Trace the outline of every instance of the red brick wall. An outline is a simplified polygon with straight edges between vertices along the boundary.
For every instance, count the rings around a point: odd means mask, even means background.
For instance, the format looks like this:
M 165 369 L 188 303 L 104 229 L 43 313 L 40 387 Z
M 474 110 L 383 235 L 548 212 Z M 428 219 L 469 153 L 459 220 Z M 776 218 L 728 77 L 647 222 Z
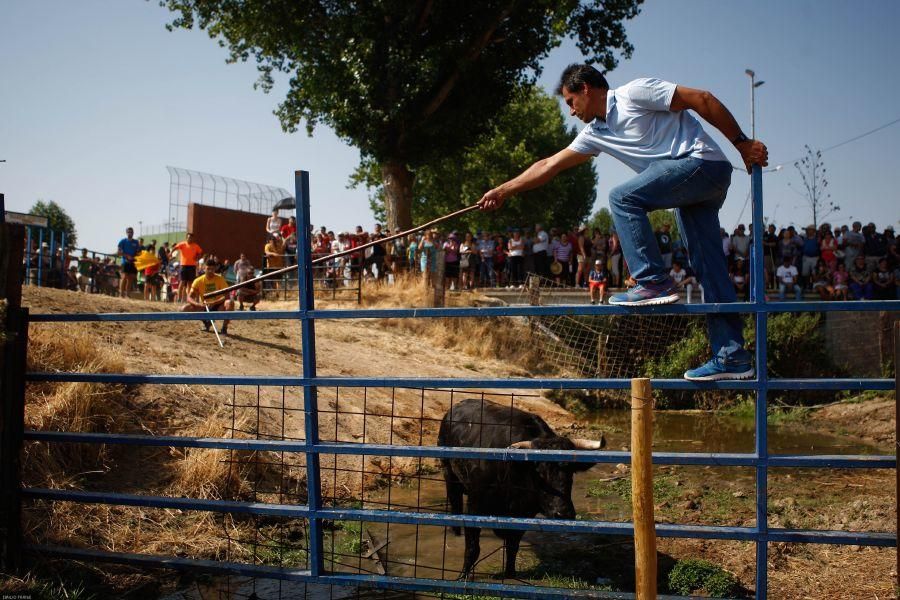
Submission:
M 252 264 L 259 268 L 266 241 L 265 225 L 268 216 L 236 210 L 191 203 L 188 207 L 188 218 L 187 223 L 188 231 L 193 233 L 196 241 L 206 254 L 214 254 L 221 260 L 229 259 L 232 263 L 238 258 L 241 252 L 245 253 Z

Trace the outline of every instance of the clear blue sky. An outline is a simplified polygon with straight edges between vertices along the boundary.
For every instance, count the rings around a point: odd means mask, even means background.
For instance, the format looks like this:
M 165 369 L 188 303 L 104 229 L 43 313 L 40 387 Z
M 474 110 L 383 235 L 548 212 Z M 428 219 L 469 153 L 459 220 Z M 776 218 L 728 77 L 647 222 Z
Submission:
M 284 134 L 272 112 L 284 92 L 283 85 L 267 95 L 252 88 L 257 73 L 252 65 L 225 65 L 226 52 L 201 31 L 168 33 L 163 25 L 172 17 L 153 0 L 7 0 L 0 4 L 0 153 L 0 187 L 9 210 L 26 211 L 37 199 L 56 200 L 74 217 L 82 244 L 97 250 L 112 250 L 127 225 L 164 223 L 168 217 L 169 184 L 165 165 L 180 166 L 293 189 L 293 170 L 300 168 L 311 171 L 312 221 L 335 229 L 373 225 L 365 191 L 345 188 L 359 154 L 322 127 L 313 136 Z M 731 110 L 749 133 L 749 81 L 744 68 L 753 68 L 765 84 L 757 90 L 757 136 L 768 144 L 772 165 L 802 157 L 804 144 L 823 149 L 900 118 L 900 51 L 896 37 L 900 3 L 893 0 L 840 1 L 806 0 L 744 2 L 717 0 L 650 0 L 626 29 L 636 52 L 607 77 L 613 87 L 639 76 L 653 76 L 713 91 Z M 900 164 L 894 142 L 900 134 L 900 123 L 823 154 L 833 198 L 843 208 L 831 221 L 856 219 L 896 225 L 900 214 L 897 187 Z M 805 224 L 812 219 L 800 196 L 787 184 L 800 185 L 796 170 L 788 163 L 783 170 L 765 175 L 766 214 L 782 224 Z M 596 209 L 606 205 L 608 190 L 632 175 L 608 156 L 595 161 L 600 179 Z M 737 222 L 749 188 L 748 177 L 737 172 L 721 219 L 730 228 Z M 566 44 L 547 58 L 541 84 L 551 89 L 562 67 L 580 58 L 573 44 Z M 739 155 L 723 140 L 733 163 Z M 749 207 L 741 220 L 749 222 Z

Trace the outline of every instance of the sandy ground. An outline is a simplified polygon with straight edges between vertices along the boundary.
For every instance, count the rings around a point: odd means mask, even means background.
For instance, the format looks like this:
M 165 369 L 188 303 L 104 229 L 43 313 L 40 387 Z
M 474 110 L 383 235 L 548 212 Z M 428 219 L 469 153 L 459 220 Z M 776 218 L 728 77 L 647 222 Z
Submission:
M 200 322 L 32 323 L 33 331 L 54 330 L 63 335 L 74 330 L 90 331 L 99 346 L 127 356 L 126 372 L 156 374 L 301 376 L 300 323 L 286 320 L 232 321 L 222 349 L 212 333 L 202 332 Z M 321 376 L 522 377 L 521 367 L 503 361 L 470 356 L 441 344 L 440 340 L 424 339 L 402 328 L 372 319 L 320 321 L 316 323 L 317 374 Z M 247 437 L 304 439 L 302 391 L 298 388 L 196 385 L 186 386 L 144 386 L 131 387 L 134 405 L 151 406 L 166 417 L 147 433 L 178 435 L 178 431 L 197 427 L 210 418 L 224 419 L 223 425 L 230 428 L 230 418 L 243 425 L 235 427 L 234 437 Z M 330 441 L 433 445 L 441 418 L 452 402 L 480 394 L 481 390 L 447 392 L 386 388 L 341 388 L 320 388 L 318 396 L 320 439 Z M 96 313 L 172 311 L 176 308 L 170 304 L 26 287 L 23 302 L 34 313 Z M 336 473 L 332 457 L 322 456 L 323 473 L 334 473 L 339 481 L 322 480 L 339 498 L 372 483 L 372 478 L 381 474 L 397 477 L 412 475 L 418 465 L 413 459 L 370 457 L 363 468 L 357 457 L 340 457 Z M 511 396 L 516 406 L 540 415 L 556 428 L 575 423 L 570 413 L 531 390 L 496 390 L 496 401 L 508 404 Z M 289 310 L 297 306 L 290 302 L 261 304 L 260 309 Z M 293 464 L 304 465 L 303 456 L 296 456 Z

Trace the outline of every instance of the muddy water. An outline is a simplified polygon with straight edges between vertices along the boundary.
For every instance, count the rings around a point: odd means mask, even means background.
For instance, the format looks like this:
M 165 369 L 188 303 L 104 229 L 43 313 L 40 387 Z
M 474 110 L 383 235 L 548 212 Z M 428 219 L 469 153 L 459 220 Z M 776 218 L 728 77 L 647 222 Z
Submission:
M 654 430 L 654 452 L 741 453 L 753 452 L 755 442 L 753 421 L 707 413 L 662 412 L 655 415 Z M 456 572 L 462 564 L 464 546 L 463 539 L 444 532 L 442 528 L 419 528 L 393 525 L 388 533 L 383 525 L 379 533 L 390 538 L 389 573 L 399 575 L 435 577 L 448 577 Z M 614 465 L 602 464 L 575 476 L 572 497 L 580 518 L 613 521 L 629 521 L 631 517 L 630 503 L 615 495 L 592 490 L 598 481 L 627 477 L 627 473 Z M 848 442 L 844 438 L 820 433 L 793 424 L 768 427 L 769 452 L 775 454 L 881 454 L 877 447 Z M 748 468 L 664 467 L 663 473 L 685 488 L 721 488 L 740 495 L 737 501 L 752 514 L 755 482 L 754 470 Z M 630 411 L 611 410 L 592 413 L 583 422 L 599 425 L 605 431 L 610 450 L 628 450 L 630 435 Z M 390 491 L 392 505 L 440 506 L 446 497 L 443 482 L 428 480 L 409 487 L 393 486 Z M 489 532 L 482 532 L 481 544 L 483 560 L 478 569 L 495 573 L 502 569 L 501 541 Z M 518 562 L 520 569 L 533 563 L 535 544 L 543 544 L 556 534 L 528 533 L 524 539 Z M 712 524 L 740 524 L 738 517 L 730 523 L 727 515 Z M 377 500 L 387 502 L 387 493 Z
M 386 573 L 393 576 L 455 579 L 463 562 L 464 540 L 444 528 L 396 524 L 363 523 L 361 537 L 388 543 L 370 558 L 342 556 L 329 566 L 340 572 Z M 628 589 L 630 582 L 622 580 L 621 564 L 633 564 L 626 555 L 629 551 L 628 539 L 527 532 L 517 559 L 520 583 L 566 585 L 566 580 L 545 581 L 548 575 L 577 578 L 590 584 L 611 584 L 614 589 Z M 666 518 L 666 507 L 658 511 L 658 520 L 721 525 L 747 525 L 753 516 L 755 480 L 752 468 L 724 468 L 665 466 L 656 468 L 656 476 L 683 490 L 713 490 L 726 499 L 717 507 L 703 499 L 703 508 L 690 514 L 678 511 Z M 661 412 L 654 415 L 654 452 L 749 453 L 754 449 L 754 423 L 750 420 L 704 413 Z M 628 484 L 628 472 L 621 465 L 601 464 L 575 476 L 572 496 L 580 520 L 630 521 L 630 503 L 610 483 Z M 879 448 L 820 433 L 798 424 L 769 425 L 769 452 L 775 454 L 882 454 Z M 445 490 L 439 474 L 414 480 L 411 484 L 395 484 L 366 496 L 364 507 L 398 510 L 446 511 Z M 600 426 L 605 431 L 609 450 L 627 450 L 630 436 L 630 411 L 607 411 L 590 414 L 582 422 Z M 502 542 L 489 531 L 481 531 L 481 559 L 476 568 L 480 580 L 494 581 L 503 568 Z M 272 598 L 292 596 L 258 580 L 254 584 L 259 598 L 270 597 L 259 592 L 268 587 Z M 341 597 L 341 593 L 333 589 L 327 594 L 305 589 L 307 598 Z M 614 557 L 587 564 L 584 557 L 600 553 Z M 326 543 L 326 553 L 334 548 Z M 368 554 L 366 541 L 362 554 Z
M 671 411 L 654 414 L 654 451 L 663 452 L 743 453 L 753 452 L 755 443 L 755 425 L 752 420 L 703 412 Z M 821 433 L 799 424 L 775 425 L 770 424 L 768 428 L 769 452 L 775 454 L 881 454 L 878 448 L 860 443 L 849 442 L 844 438 Z M 585 422 L 596 425 L 609 432 L 611 450 L 628 443 L 631 417 L 630 411 L 616 410 L 595 411 L 586 418 Z

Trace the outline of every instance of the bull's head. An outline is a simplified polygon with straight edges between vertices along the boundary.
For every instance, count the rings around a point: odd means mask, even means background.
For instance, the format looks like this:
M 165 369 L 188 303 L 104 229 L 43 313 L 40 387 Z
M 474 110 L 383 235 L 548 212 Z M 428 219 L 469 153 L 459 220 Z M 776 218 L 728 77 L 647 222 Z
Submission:
M 584 462 L 537 462 L 533 471 L 535 489 L 540 507 L 540 512 L 549 518 L 562 519 L 573 519 L 576 513 L 571 497 L 573 473 L 590 469 L 594 463 Z M 513 443 L 509 448 L 526 449 L 559 450 L 563 451 L 576 450 L 599 450 L 606 446 L 605 438 L 601 435 L 600 440 L 572 439 L 560 436 L 542 437 Z

